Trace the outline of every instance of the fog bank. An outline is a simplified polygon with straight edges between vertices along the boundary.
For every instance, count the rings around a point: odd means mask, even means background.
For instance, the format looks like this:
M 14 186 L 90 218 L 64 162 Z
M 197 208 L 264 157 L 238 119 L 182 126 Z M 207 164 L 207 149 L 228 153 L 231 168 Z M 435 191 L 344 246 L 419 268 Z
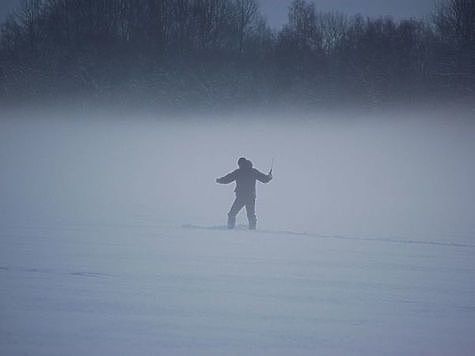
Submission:
M 216 185 L 215 178 L 235 169 L 237 159 L 242 156 L 249 157 L 258 169 L 267 172 L 274 157 L 274 180 L 268 185 L 259 184 L 257 202 L 258 226 L 263 229 L 280 230 L 361 237 L 403 238 L 421 240 L 472 241 L 475 233 L 475 193 L 472 185 L 475 180 L 475 122 L 455 118 L 437 119 L 402 115 L 398 118 L 337 119 L 317 115 L 311 120 L 307 117 L 273 121 L 261 117 L 224 121 L 199 119 L 182 121 L 155 120 L 148 117 L 133 117 L 116 120 L 102 116 L 69 119 L 37 117 L 30 120 L 17 120 L 13 115 L 0 120 L 0 163 L 2 171 L 0 224 L 4 226 L 62 224 L 197 224 L 209 226 L 223 225 L 233 198 L 233 186 Z M 238 215 L 238 223 L 245 223 L 245 214 Z

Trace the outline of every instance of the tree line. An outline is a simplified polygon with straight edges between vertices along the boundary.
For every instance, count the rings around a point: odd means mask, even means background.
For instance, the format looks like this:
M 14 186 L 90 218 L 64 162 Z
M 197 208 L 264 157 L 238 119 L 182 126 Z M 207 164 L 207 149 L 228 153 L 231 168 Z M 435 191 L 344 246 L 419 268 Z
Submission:
M 260 12 L 256 0 L 24 0 L 20 8 L 2 24 L 0 35 L 0 99 L 9 101 L 69 97 L 79 97 L 125 103 L 154 104 L 165 107 L 189 106 L 218 107 L 233 105 L 291 103 L 295 105 L 324 106 L 343 102 L 376 105 L 389 102 L 447 98 L 475 97 L 475 0 L 447 0 L 436 4 L 432 15 L 426 20 L 412 19 L 372 18 L 346 15 L 338 12 L 322 13 L 310 1 L 294 0 L 289 7 L 287 23 L 280 30 L 272 30 Z

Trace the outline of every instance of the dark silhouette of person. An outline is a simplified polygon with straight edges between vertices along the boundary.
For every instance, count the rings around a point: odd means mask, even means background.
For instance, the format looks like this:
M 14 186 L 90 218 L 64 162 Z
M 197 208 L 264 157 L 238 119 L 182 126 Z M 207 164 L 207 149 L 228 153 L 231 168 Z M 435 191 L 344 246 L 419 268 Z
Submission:
M 257 220 L 255 212 L 256 188 L 256 180 L 266 184 L 272 180 L 272 169 L 267 175 L 252 167 L 252 162 L 243 157 L 238 160 L 239 168 L 223 177 L 216 179 L 216 182 L 220 184 L 228 184 L 234 181 L 236 182 L 236 186 L 235 191 L 236 197 L 228 214 L 227 226 L 229 230 L 235 228 L 236 217 L 240 210 L 245 206 L 249 224 L 249 229 L 254 230 L 256 229 Z

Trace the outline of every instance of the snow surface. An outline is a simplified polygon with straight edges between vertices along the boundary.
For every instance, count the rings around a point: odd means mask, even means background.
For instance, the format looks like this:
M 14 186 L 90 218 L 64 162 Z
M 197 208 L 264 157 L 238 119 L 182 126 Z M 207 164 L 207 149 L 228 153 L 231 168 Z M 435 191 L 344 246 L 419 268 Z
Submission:
M 202 354 L 337 355 L 471 355 L 475 349 L 475 246 L 463 246 L 326 238 L 279 233 L 267 233 L 158 226 L 122 225 L 71 225 L 64 226 L 4 229 L 0 249 L 0 354 L 5 355 L 122 355 L 141 354 L 188 355 Z
M 5 118 L 0 122 L 0 355 L 201 355 L 218 354 L 243 355 L 473 355 L 475 351 L 475 199 L 474 124 L 463 121 L 384 120 L 380 122 L 307 121 L 281 123 L 185 122 L 172 124 L 147 120 L 16 120 Z M 221 229 L 232 198 L 232 186 L 215 186 L 214 179 L 232 169 L 240 154 L 249 156 L 260 170 L 267 170 L 272 156 L 276 161 L 273 183 L 258 186 L 259 232 Z

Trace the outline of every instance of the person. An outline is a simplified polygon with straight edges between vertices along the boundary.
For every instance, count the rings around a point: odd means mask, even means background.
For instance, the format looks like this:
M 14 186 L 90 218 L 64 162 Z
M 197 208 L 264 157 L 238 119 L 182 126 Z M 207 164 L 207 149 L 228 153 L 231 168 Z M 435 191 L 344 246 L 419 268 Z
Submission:
M 256 180 L 266 184 L 272 180 L 272 169 L 267 175 L 253 168 L 252 162 L 241 156 L 238 161 L 238 166 L 239 168 L 221 178 L 217 178 L 216 182 L 220 184 L 228 184 L 235 181 L 236 183 L 235 193 L 236 197 L 228 214 L 227 226 L 229 230 L 235 228 L 236 217 L 240 210 L 245 206 L 249 224 L 249 229 L 256 230 L 257 220 L 255 212 L 256 188 Z

